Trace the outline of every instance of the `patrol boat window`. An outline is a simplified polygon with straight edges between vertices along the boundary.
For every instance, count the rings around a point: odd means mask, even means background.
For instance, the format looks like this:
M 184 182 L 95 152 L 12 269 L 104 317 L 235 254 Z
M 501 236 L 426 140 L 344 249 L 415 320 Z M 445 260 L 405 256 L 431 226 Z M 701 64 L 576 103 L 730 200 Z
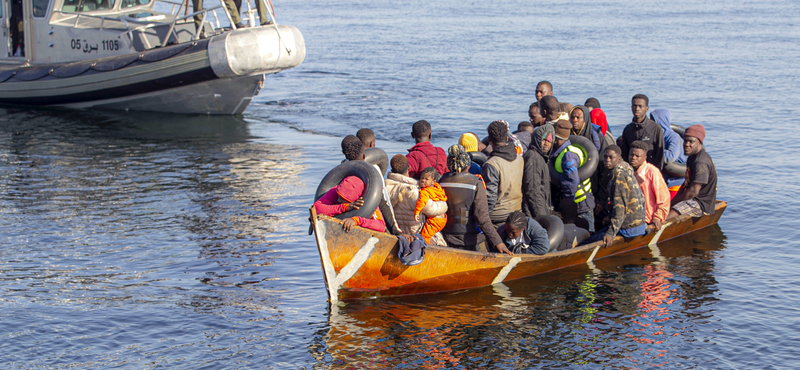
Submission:
M 61 11 L 68 12 L 87 12 L 99 10 L 109 10 L 114 8 L 116 0 L 64 0 Z
M 47 13 L 49 6 L 49 0 L 33 0 L 33 13 L 34 17 L 39 17 L 37 18 L 45 17 Z

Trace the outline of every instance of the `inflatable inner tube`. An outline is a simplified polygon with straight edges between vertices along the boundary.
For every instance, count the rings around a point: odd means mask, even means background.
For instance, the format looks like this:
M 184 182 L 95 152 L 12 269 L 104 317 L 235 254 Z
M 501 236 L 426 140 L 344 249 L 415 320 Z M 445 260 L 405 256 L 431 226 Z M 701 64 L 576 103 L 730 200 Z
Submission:
M 581 181 L 591 177 L 596 171 L 599 161 L 599 155 L 595 145 L 586 138 L 582 136 L 574 135 L 570 135 L 569 139 L 572 145 L 580 148 L 584 155 L 585 161 L 578 171 L 579 176 Z M 549 166 L 551 181 L 554 185 L 560 185 L 560 173 L 555 168 L 555 160 L 549 160 Z
M 670 162 L 666 162 L 664 166 L 664 172 L 672 176 L 677 177 L 684 177 L 686 173 L 686 165 L 678 163 Z M 685 129 L 679 125 L 671 124 L 671 129 L 676 133 L 683 139 L 684 135 Z
M 547 215 L 543 216 L 540 216 L 534 219 L 547 231 L 550 245 L 549 252 L 555 251 L 562 241 L 564 236 L 564 225 L 561 219 L 554 215 Z
M 468 153 L 470 156 L 472 161 L 482 167 L 488 158 L 487 155 L 481 152 L 470 152 Z
M 389 161 L 387 153 L 382 149 L 375 147 L 364 149 L 365 157 L 365 161 L 370 164 L 379 166 L 381 172 L 381 176 L 384 176 L 386 173 L 389 165 Z
M 350 210 L 334 217 L 340 219 L 344 219 L 356 216 L 369 219 L 378 207 L 382 196 L 382 178 L 375 170 L 372 165 L 364 161 L 347 161 L 332 169 L 322 180 L 318 186 L 316 191 L 314 200 L 315 202 L 324 195 L 331 189 L 338 185 L 343 179 L 349 176 L 355 176 L 361 179 L 365 185 L 365 190 L 363 195 L 364 205 L 357 210 Z

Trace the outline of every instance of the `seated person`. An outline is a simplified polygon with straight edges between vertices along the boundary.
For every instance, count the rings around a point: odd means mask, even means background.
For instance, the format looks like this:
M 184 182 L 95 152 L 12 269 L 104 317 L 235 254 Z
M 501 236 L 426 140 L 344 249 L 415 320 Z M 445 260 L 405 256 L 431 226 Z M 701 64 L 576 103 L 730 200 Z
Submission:
M 363 195 L 365 188 L 363 181 L 359 178 L 355 176 L 348 176 L 340 182 L 340 184 L 328 191 L 328 192 L 313 204 L 315 209 L 318 214 L 330 216 L 335 216 L 352 209 L 359 209 L 363 204 Z M 380 232 L 385 232 L 385 224 L 380 210 L 376 208 L 371 218 L 367 219 L 360 217 L 353 217 L 341 220 L 340 223 L 345 231 L 349 232 L 354 225 L 360 226 Z
M 647 144 L 639 140 L 632 142 L 629 157 L 629 162 L 635 171 L 635 175 L 644 196 L 645 204 L 645 222 L 652 227 L 652 231 L 658 231 L 668 215 L 670 206 L 670 193 L 660 171 L 654 166 L 646 161 Z
M 397 154 L 390 160 L 391 171 L 385 180 L 386 187 L 392 207 L 394 208 L 395 218 L 400 230 L 405 233 L 414 234 L 419 233 L 426 220 L 414 221 L 414 209 L 420 193 L 418 185 L 418 181 L 409 176 L 409 168 L 407 158 L 401 154 Z
M 475 152 L 479 152 L 486 148 L 486 147 L 474 133 L 468 132 L 461 135 L 458 144 L 463 146 L 463 147 L 467 153 Z M 477 175 L 481 175 L 481 166 L 477 163 L 471 161 L 470 164 L 469 173 Z
M 365 149 L 375 147 L 376 145 L 376 140 L 374 132 L 370 129 L 366 128 L 358 129 L 356 136 L 361 140 L 363 144 Z
M 656 109 L 650 113 L 650 119 L 659 124 L 664 132 L 664 158 L 666 162 L 672 162 L 682 164 L 686 163 L 687 158 L 683 151 L 683 140 L 671 127 L 671 114 L 669 110 L 665 109 Z M 671 197 L 675 195 L 683 183 L 685 178 L 682 176 L 675 177 L 664 173 L 664 176 L 670 191 Z
M 501 252 L 511 254 L 502 242 L 489 217 L 487 199 L 485 186 L 479 176 L 468 173 L 470 158 L 462 145 L 456 144 L 448 148 L 448 156 L 447 160 L 449 171 L 439 181 L 447 196 L 448 212 L 447 224 L 441 232 L 449 247 L 473 251 L 488 252 L 487 243 L 489 248 L 494 248 Z
M 520 210 L 510 213 L 505 223 L 498 228 L 498 233 L 505 244 L 512 253 L 531 254 L 542 255 L 548 252 L 550 247 L 549 242 L 548 235 L 545 229 L 534 220 L 525 216 Z
M 672 201 L 672 206 L 668 218 L 676 217 L 678 215 L 688 214 L 695 217 L 705 214 L 711 214 L 715 213 L 717 178 L 714 162 L 703 147 L 705 132 L 704 126 L 698 124 L 688 127 L 684 134 L 684 153 L 688 156 L 687 163 L 687 175 L 686 180 Z
M 408 149 L 409 153 L 406 156 L 409 163 L 409 173 L 412 178 L 419 179 L 423 168 L 430 167 L 434 167 L 440 176 L 447 172 L 446 159 L 446 155 L 443 149 L 438 147 L 434 147 L 431 143 L 432 132 L 430 124 L 426 120 L 421 120 L 413 123 L 411 136 L 415 139 L 415 144 L 412 148 Z
M 609 186 L 610 203 L 609 218 L 609 224 L 584 241 L 583 244 L 588 244 L 602 239 L 606 246 L 611 246 L 617 233 L 627 238 L 645 235 L 646 231 L 645 214 L 645 203 L 643 194 L 635 177 L 633 168 L 627 163 L 622 161 L 621 150 L 617 145 L 610 145 L 604 153 L 604 166 L 612 172 L 611 182 Z
M 427 167 L 422 170 L 419 183 L 419 196 L 414 209 L 414 220 L 420 222 L 420 213 L 424 213 L 427 218 L 420 232 L 420 234 L 425 240 L 430 245 L 432 236 L 442 230 L 445 226 L 447 221 L 447 197 L 443 189 L 435 180 L 437 173 L 436 169 L 432 167 Z
M 522 149 L 523 154 L 527 151 L 530 145 L 531 141 L 531 136 L 533 132 L 534 128 L 533 124 L 529 121 L 521 121 L 518 125 L 517 130 L 513 133 L 520 142 Z

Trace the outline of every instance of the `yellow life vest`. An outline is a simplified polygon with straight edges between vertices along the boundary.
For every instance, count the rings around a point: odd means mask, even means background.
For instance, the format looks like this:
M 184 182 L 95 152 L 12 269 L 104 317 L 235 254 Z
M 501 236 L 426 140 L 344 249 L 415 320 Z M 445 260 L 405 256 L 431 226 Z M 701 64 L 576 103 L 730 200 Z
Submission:
M 566 152 L 569 151 L 576 154 L 579 158 L 579 162 L 578 169 L 586 162 L 586 154 L 577 146 L 570 145 L 558 155 L 555 161 L 554 166 L 558 173 L 563 173 L 562 166 L 562 160 Z M 587 198 L 587 194 L 591 191 L 591 182 L 589 177 L 580 183 L 575 195 L 574 203 L 579 203 L 583 201 Z

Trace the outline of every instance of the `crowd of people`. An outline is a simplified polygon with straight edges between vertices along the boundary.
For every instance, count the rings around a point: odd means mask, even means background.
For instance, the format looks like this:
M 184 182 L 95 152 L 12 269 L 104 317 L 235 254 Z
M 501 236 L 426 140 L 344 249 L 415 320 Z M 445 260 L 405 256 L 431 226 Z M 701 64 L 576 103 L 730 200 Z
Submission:
M 705 128 L 700 124 L 687 127 L 682 137 L 671 129 L 669 110 L 659 108 L 649 114 L 649 98 L 641 93 L 631 98 L 632 120 L 615 141 L 598 99 L 588 98 L 582 106 L 557 101 L 550 82 L 542 81 L 535 87 L 536 100 L 528 109 L 530 120 L 519 123 L 513 133 L 508 122 L 500 120 L 488 124 L 486 138 L 482 140 L 476 133 L 465 133 L 446 151 L 431 144 L 432 128 L 426 120 L 415 121 L 410 132 L 416 143 L 407 153 L 394 155 L 390 161 L 391 172 L 385 178 L 382 200 L 370 219 L 354 217 L 340 221 L 346 232 L 356 225 L 414 240 L 421 238 L 427 243 L 469 250 L 513 254 L 518 253 L 543 254 L 601 240 L 610 247 L 616 235 L 630 238 L 657 231 L 671 218 L 681 215 L 699 216 L 714 213 L 716 198 L 716 172 L 713 161 L 704 148 Z M 364 182 L 356 176 L 349 176 L 314 203 L 317 213 L 332 216 L 363 206 Z M 348 161 L 365 160 L 364 149 L 375 146 L 375 134 L 365 127 L 342 140 L 342 151 Z M 539 223 L 551 214 L 559 217 L 565 225 L 565 240 L 558 245 L 550 245 L 547 232 Z M 666 170 L 669 164 L 685 164 L 684 176 Z M 594 171 L 588 171 L 592 156 L 602 162 Z

